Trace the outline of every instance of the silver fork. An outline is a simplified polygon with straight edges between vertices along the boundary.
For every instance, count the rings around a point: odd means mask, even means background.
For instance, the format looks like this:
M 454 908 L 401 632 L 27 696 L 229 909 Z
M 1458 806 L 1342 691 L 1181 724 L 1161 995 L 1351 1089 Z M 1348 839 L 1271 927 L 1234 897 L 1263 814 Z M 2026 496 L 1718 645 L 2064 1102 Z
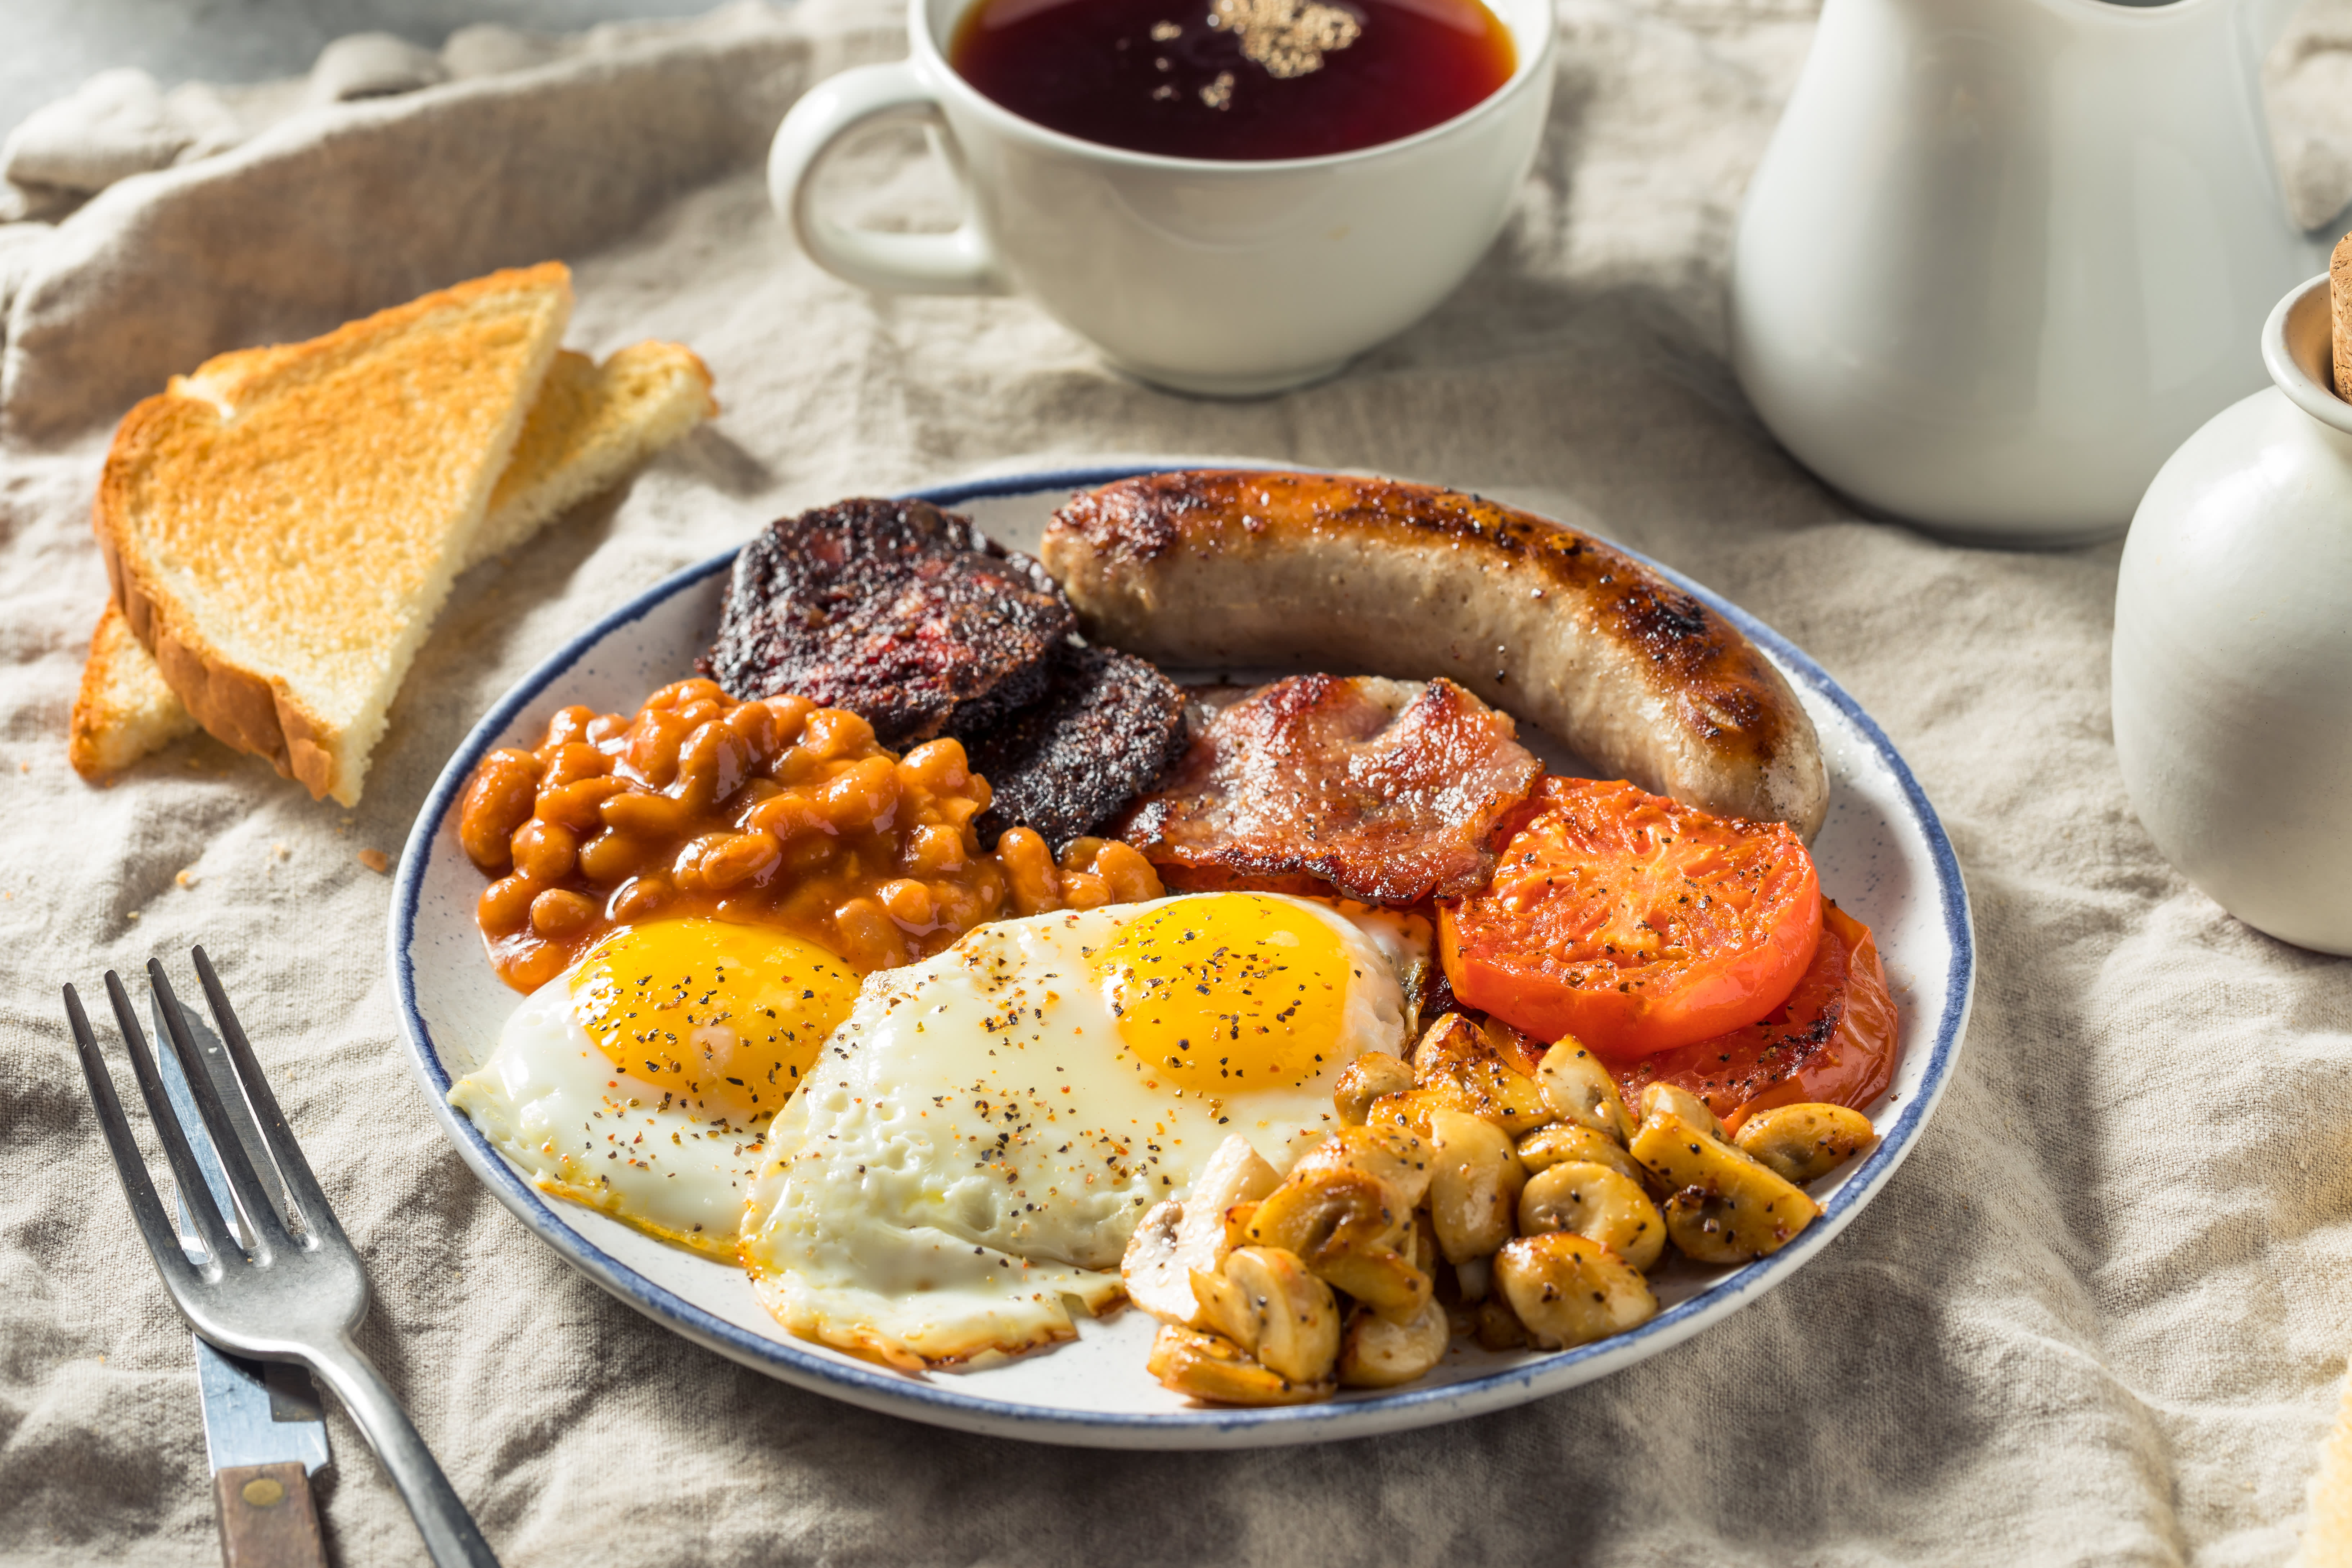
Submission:
M 151 959 L 148 971 L 170 1041 L 193 1090 L 208 1140 L 220 1160 L 249 1247 L 241 1245 L 215 1204 L 168 1100 L 145 1035 L 119 976 L 108 971 L 105 984 L 142 1092 L 206 1258 L 192 1262 L 160 1202 L 80 1000 L 70 984 L 63 992 L 88 1085 L 135 1221 L 168 1291 L 194 1332 L 225 1352 L 307 1365 L 338 1396 L 402 1494 L 436 1568 L 497 1568 L 497 1560 L 394 1394 L 352 1336 L 371 1304 L 366 1275 L 292 1135 L 204 950 L 193 953 L 206 1000 L 286 1194 L 289 1214 L 278 1214 L 234 1131 L 210 1073 L 204 1070 L 163 966 Z

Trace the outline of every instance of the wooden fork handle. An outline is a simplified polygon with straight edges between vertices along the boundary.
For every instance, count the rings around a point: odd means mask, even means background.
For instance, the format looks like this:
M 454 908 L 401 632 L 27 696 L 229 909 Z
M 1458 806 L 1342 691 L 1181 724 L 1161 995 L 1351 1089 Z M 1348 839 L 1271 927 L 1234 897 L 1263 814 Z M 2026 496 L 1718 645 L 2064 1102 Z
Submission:
M 215 1489 L 225 1568 L 327 1568 L 321 1533 L 302 1462 L 286 1462 L 231 1468 L 215 1472 Z

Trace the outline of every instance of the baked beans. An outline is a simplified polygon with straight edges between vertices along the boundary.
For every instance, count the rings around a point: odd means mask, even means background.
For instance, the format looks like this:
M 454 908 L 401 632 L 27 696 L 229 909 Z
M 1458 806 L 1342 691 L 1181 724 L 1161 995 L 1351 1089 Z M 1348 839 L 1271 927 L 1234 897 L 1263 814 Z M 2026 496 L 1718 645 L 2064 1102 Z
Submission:
M 697 915 L 772 926 L 803 936 L 865 971 L 897 966 L 942 950 L 971 928 L 997 918 L 1160 897 L 1163 887 L 1141 853 L 1119 842 L 1081 837 L 1056 858 L 1035 831 L 1016 826 L 983 851 L 972 825 L 992 800 L 987 781 L 971 771 L 960 742 L 937 739 L 898 756 L 880 746 L 863 718 L 789 695 L 738 703 L 706 679 L 667 685 L 630 718 L 573 705 L 555 713 L 539 747 L 494 751 L 478 765 L 463 798 L 457 832 L 467 854 L 492 880 L 478 898 L 477 917 L 501 979 L 526 993 L 552 979 L 611 929 L 656 918 Z

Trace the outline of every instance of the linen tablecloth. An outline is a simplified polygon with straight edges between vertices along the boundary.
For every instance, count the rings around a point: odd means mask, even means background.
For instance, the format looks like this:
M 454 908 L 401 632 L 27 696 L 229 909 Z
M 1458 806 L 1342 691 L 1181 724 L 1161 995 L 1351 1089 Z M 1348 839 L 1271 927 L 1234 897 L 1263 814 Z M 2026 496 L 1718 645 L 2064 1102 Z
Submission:
M 2292 1553 L 2352 1337 L 2352 968 L 2255 934 L 2169 871 L 2129 808 L 2109 741 L 2106 667 L 2116 547 L 2032 554 L 1955 547 L 1857 516 L 1774 446 L 1727 374 L 1721 298 L 1738 199 L 1811 37 L 1802 5 L 1562 0 L 1558 94 L 1536 171 L 1493 253 L 1433 316 L 1325 385 L 1256 404 L 1193 402 L 1120 380 L 1027 302 L 867 297 L 794 254 L 768 213 L 757 161 L 777 117 L 814 79 L 902 48 L 897 8 L 863 0 L 810 0 L 562 42 L 475 35 L 397 97 L 278 88 L 215 95 L 205 123 L 60 221 L 0 226 L 6 359 L 0 378 L 0 1558 L 11 1563 L 206 1563 L 216 1551 L 188 1342 L 131 1230 L 67 1040 L 56 986 L 207 943 L 379 1294 L 364 1339 L 509 1563 L 2277 1563 Z M 491 1200 L 437 1133 L 399 1043 L 383 951 L 390 886 L 358 854 L 399 849 L 431 777 L 495 695 L 588 619 L 781 512 L 835 498 L 1110 452 L 1217 453 L 1378 470 L 1502 496 L 1650 551 L 1748 606 L 1813 654 L 1885 727 L 1943 816 L 1973 891 L 1981 961 L 1973 1024 L 1948 1098 L 1906 1168 L 1839 1241 L 1765 1300 L 1634 1369 L 1515 1411 L 1381 1440 L 1232 1455 L 1097 1453 L 967 1437 L 835 1404 L 740 1369 L 657 1329 L 574 1273 Z M 67 768 L 66 718 L 105 584 L 86 517 L 112 421 L 210 352 L 308 333 L 487 268 L 553 256 L 577 270 L 572 345 L 601 353 L 646 335 L 691 343 L 714 369 L 724 414 L 613 497 L 464 580 L 400 697 L 359 810 L 344 813 L 201 736 L 92 788 Z M 2273 106 L 2295 205 L 2316 223 L 2352 191 L 2352 4 L 2309 13 L 2271 63 Z M 420 1562 L 409 1521 L 353 1429 L 334 1413 L 322 1518 L 341 1564 Z M 875 137 L 835 174 L 835 198 L 874 218 L 923 221 L 950 209 L 912 133 Z M 73 210 L 81 194 L 36 191 L 17 210 Z

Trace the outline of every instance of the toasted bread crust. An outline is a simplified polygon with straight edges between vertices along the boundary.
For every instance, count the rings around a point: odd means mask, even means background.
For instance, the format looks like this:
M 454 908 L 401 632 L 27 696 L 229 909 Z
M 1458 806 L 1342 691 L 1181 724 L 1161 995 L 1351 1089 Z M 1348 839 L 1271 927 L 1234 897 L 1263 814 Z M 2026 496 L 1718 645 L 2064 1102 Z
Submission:
M 485 355 L 516 369 L 457 416 L 488 423 L 435 521 L 404 568 L 415 580 L 408 598 L 372 606 L 326 605 L 324 614 L 348 610 L 348 623 L 381 636 L 395 683 L 457 569 L 516 441 L 570 308 L 568 269 L 550 263 L 478 279 L 352 323 L 309 342 L 223 354 L 135 407 L 120 426 L 100 481 L 92 521 L 123 616 L 198 722 L 224 742 L 262 756 L 318 795 L 355 803 L 382 710 L 329 716 L 299 692 L 281 657 L 236 651 L 223 644 L 228 619 L 239 613 L 266 633 L 288 617 L 282 605 L 224 604 L 209 617 L 184 598 L 143 522 L 147 502 L 194 507 L 200 486 L 213 489 L 210 511 L 182 521 L 242 574 L 226 595 L 232 599 L 302 552 L 299 543 L 271 536 L 261 507 L 226 527 L 221 491 L 241 502 L 249 488 L 285 514 L 286 497 L 261 485 L 271 456 L 239 450 L 240 426 L 257 414 L 287 409 L 275 452 L 315 452 L 323 441 L 349 441 L 352 419 L 380 440 L 403 392 L 429 401 L 434 381 L 463 385 L 466 368 Z M 394 389 L 375 383 L 374 417 L 338 406 L 336 376 L 354 368 L 372 374 L 367 356 L 420 325 L 446 331 L 397 369 L 424 378 Z M 397 441 L 382 457 L 370 452 L 365 476 L 382 489 L 403 476 Z M 509 294 L 527 301 L 507 318 L 463 314 Z
M 87 779 L 96 780 L 195 730 L 195 721 L 162 678 L 153 658 L 137 640 L 119 607 L 110 601 L 96 627 L 71 718 L 68 756 L 73 767 Z
M 188 399 L 165 393 L 137 405 L 119 428 L 100 481 L 95 527 L 116 600 L 128 625 L 198 725 L 225 742 L 269 760 L 280 773 L 302 783 L 316 798 L 330 793 L 335 783 L 331 756 L 315 743 L 323 722 L 291 692 L 215 653 L 170 595 L 152 591 L 139 555 L 118 542 L 129 530 L 115 521 L 129 512 L 128 475 L 152 458 L 188 414 Z
M 599 367 L 570 352 L 558 354 L 465 558 L 467 565 L 526 542 L 541 525 L 574 503 L 619 481 L 627 471 L 716 411 L 709 372 L 698 358 L 681 345 L 649 341 L 617 351 Z M 135 636 L 117 602 L 110 598 L 100 623 L 76 707 L 69 751 L 76 768 L 94 780 L 197 728 L 197 722 L 164 680 L 156 659 Z M 291 350 L 275 346 L 219 355 L 182 386 L 232 410 L 243 387 Z
M 616 483 L 657 451 L 718 411 L 709 372 L 699 357 L 682 345 L 650 340 L 615 351 L 600 366 L 582 353 L 561 352 L 548 374 L 465 560 L 470 564 L 520 544 L 553 516 Z

